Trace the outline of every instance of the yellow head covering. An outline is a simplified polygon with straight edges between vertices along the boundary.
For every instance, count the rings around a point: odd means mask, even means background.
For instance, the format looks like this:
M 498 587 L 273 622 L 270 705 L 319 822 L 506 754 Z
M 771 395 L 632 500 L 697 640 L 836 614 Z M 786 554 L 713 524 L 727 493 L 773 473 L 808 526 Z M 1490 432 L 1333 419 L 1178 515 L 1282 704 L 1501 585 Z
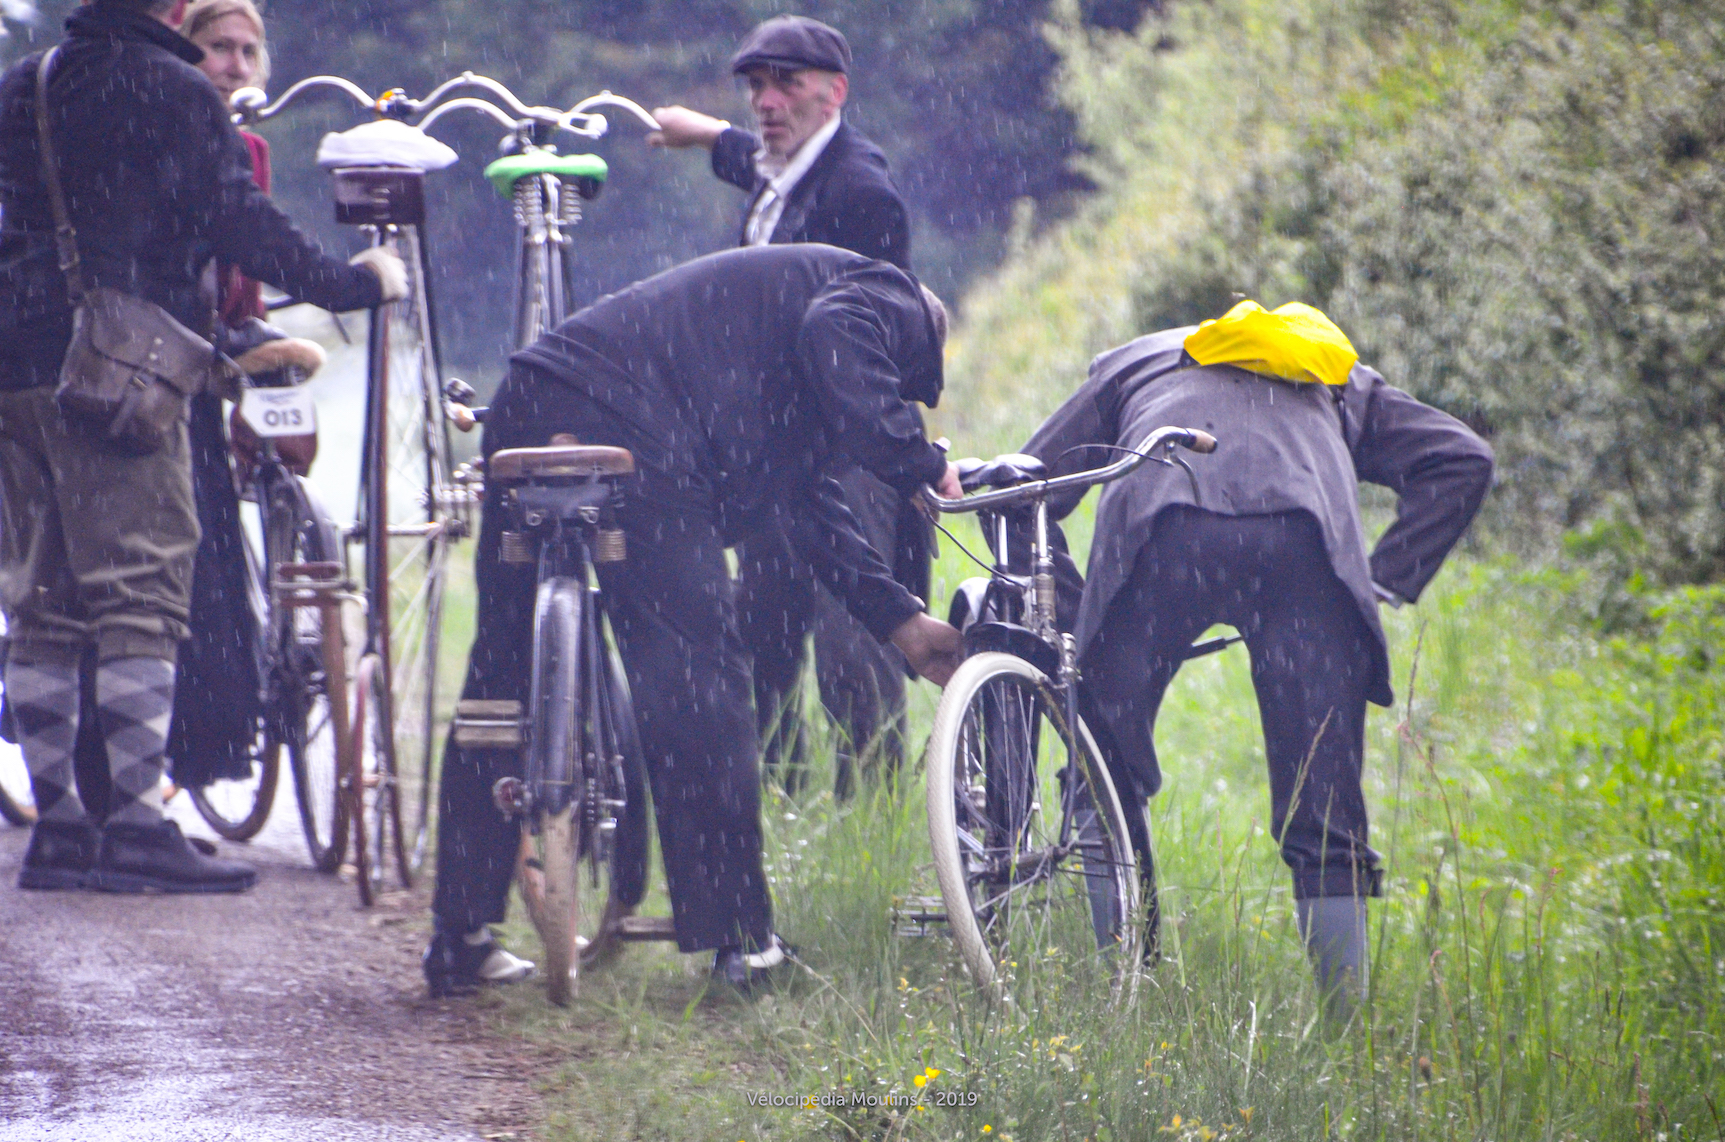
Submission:
M 1221 318 L 1205 321 L 1184 341 L 1185 350 L 1201 365 L 1227 364 L 1290 381 L 1344 385 L 1359 356 L 1345 335 L 1322 311 L 1300 303 L 1289 303 L 1269 312 L 1251 299 L 1239 302 Z

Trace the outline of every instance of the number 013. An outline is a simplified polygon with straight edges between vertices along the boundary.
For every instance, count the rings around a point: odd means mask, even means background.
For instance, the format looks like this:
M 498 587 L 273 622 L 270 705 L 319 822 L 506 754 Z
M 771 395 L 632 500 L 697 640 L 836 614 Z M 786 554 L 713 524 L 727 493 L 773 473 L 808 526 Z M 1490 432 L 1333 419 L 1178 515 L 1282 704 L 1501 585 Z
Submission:
M 241 405 L 241 414 L 250 427 L 262 438 L 308 434 L 316 431 L 316 407 L 308 385 L 281 388 L 256 388 L 245 390 Z

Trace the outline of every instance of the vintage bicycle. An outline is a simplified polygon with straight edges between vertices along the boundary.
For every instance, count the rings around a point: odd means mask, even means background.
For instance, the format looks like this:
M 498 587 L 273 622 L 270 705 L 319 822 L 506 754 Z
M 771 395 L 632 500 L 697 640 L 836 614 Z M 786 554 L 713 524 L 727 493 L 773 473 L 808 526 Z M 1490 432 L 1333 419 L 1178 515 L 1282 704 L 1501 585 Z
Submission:
M 607 629 L 596 568 L 625 558 L 623 537 L 612 521 L 621 484 L 634 470 L 626 449 L 572 445 L 499 451 L 492 456 L 482 478 L 504 490 L 500 505 L 510 516 L 501 557 L 538 566 L 530 692 L 527 700 L 464 700 L 457 707 L 452 738 L 459 746 L 523 750 L 524 779 L 503 779 L 494 791 L 499 808 L 521 825 L 519 886 L 545 950 L 545 975 L 552 1002 L 567 1003 L 582 967 L 606 963 L 630 941 L 674 939 L 669 917 L 636 917 L 648 879 L 648 790 L 627 685 Z M 510 128 L 501 157 L 487 167 L 486 178 L 513 207 L 518 233 L 514 332 L 517 346 L 527 346 L 570 314 L 574 291 L 573 228 L 604 185 L 608 168 L 596 155 L 560 155 L 549 142 L 565 121 L 539 115 L 510 121 L 509 112 L 469 99 L 443 105 L 482 111 Z M 603 91 L 564 114 L 596 117 L 596 107 L 617 107 L 651 130 L 658 124 L 635 103 Z M 452 424 L 470 431 L 487 412 L 469 407 L 471 392 L 454 390 L 448 408 Z M 581 908 L 581 880 L 599 906 Z
M 303 829 L 314 867 L 333 872 L 344 852 L 347 819 L 338 794 L 338 769 L 330 719 L 328 683 L 321 661 L 320 623 L 279 606 L 271 584 L 274 569 L 284 564 L 334 561 L 340 556 L 342 538 L 310 482 L 294 473 L 276 449 L 279 437 L 303 434 L 312 424 L 303 369 L 289 365 L 247 385 L 239 410 L 259 441 L 242 494 L 243 510 L 254 513 L 254 528 L 241 532 L 249 600 L 257 619 L 258 645 L 254 648 L 262 684 L 262 716 L 248 773 L 187 789 L 196 810 L 216 833 L 233 841 L 251 840 L 263 829 L 273 807 L 283 751 L 287 754 Z
M 581 964 L 596 965 L 614 957 L 626 941 L 675 938 L 668 917 L 635 917 L 646 888 L 648 873 L 647 781 L 627 684 L 606 624 L 598 567 L 626 559 L 625 539 L 615 520 L 622 485 L 634 472 L 634 459 L 626 449 L 602 446 L 557 445 L 500 450 L 488 460 L 487 480 L 503 487 L 508 523 L 500 548 L 503 562 L 537 564 L 537 574 L 529 700 L 465 700 L 458 707 L 453 740 L 464 747 L 524 750 L 524 779 L 504 778 L 493 789 L 498 808 L 522 825 L 522 894 L 542 939 L 549 996 L 558 1005 L 569 1001 Z M 603 907 L 580 908 L 582 871 L 593 896 L 604 900 Z
M 410 297 L 373 318 L 368 334 L 366 411 L 358 517 L 334 556 L 357 563 L 367 608 L 363 654 L 376 656 L 382 679 L 369 706 L 354 703 L 378 728 L 361 756 L 362 826 L 370 843 L 352 845 L 372 892 L 382 887 L 384 865 L 393 864 L 402 883 L 410 884 L 427 853 L 442 716 L 437 690 L 442 607 L 450 545 L 464 536 L 479 486 L 454 468 L 444 398 L 470 402 L 473 390 L 458 380 L 443 381 L 425 218 L 424 171 L 381 160 L 341 166 L 333 170 L 337 220 L 362 227 L 373 243 L 393 245 L 409 269 Z M 619 105 L 651 123 L 643 109 L 604 92 L 568 110 L 528 106 L 497 81 L 466 71 L 418 100 L 395 88 L 376 98 L 339 76 L 314 76 L 295 84 L 272 103 L 255 88 L 235 93 L 233 104 L 242 122 L 267 121 L 310 92 L 335 91 L 382 119 L 398 121 L 422 133 L 448 113 L 465 110 L 486 114 L 508 127 L 514 151 L 486 172 L 497 185 L 506 166 L 515 172 L 509 184 L 532 240 L 524 245 L 522 281 L 532 322 L 518 325 L 518 334 L 561 318 L 570 278 L 560 261 L 566 229 L 578 220 L 580 196 L 592 197 L 604 181 L 605 165 L 596 156 L 559 156 L 546 140 L 559 132 L 597 139 L 608 125 L 592 107 Z M 341 862 L 341 799 L 314 778 L 306 829 L 320 867 Z M 295 729 L 296 735 L 314 741 L 325 730 L 316 720 Z M 296 622 L 308 627 L 322 611 L 301 606 Z M 321 701 L 313 695 L 300 704 L 314 720 Z M 463 90 L 480 90 L 490 98 L 456 95 Z M 541 194 L 537 200 L 520 188 L 525 184 Z
M 989 578 L 964 583 L 952 603 L 952 621 L 964 634 L 967 658 L 942 692 L 927 753 L 927 811 L 939 899 L 915 904 L 906 918 L 919 925 L 944 922 L 970 975 L 980 987 L 997 995 L 1034 992 L 1045 971 L 1105 981 L 1119 994 L 1133 985 L 1155 923 L 1154 871 L 1138 859 L 1150 853 L 1143 811 L 1119 798 L 1107 760 L 1087 722 L 1075 641 L 1056 627 L 1054 569 L 1047 502 L 1049 495 L 1125 478 L 1146 462 L 1183 466 L 1176 450 L 1214 451 L 1215 438 L 1199 430 L 1165 426 L 1149 434 L 1135 451 L 1104 467 L 1051 477 L 1040 459 L 1019 455 L 960 462 L 961 485 L 971 494 L 955 501 L 924 493 L 940 513 L 977 513 L 995 560 Z M 1028 573 L 1011 548 L 1029 523 Z M 1192 651 L 1206 654 L 1229 640 L 1215 640 Z

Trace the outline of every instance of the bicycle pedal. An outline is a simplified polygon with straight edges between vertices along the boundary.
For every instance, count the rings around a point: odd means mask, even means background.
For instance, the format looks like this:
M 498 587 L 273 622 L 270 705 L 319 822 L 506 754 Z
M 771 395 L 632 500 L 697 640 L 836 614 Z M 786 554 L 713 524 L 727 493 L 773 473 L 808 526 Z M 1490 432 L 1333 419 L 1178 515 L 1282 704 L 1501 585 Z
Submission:
M 526 738 L 522 702 L 515 700 L 466 699 L 458 702 L 453 723 L 453 740 L 456 745 L 474 748 L 518 748 L 525 745 Z
M 947 924 L 948 918 L 945 902 L 941 896 L 915 896 L 896 899 L 889 913 L 890 922 L 894 925 L 896 934 L 908 937 L 924 937 L 938 934 L 931 926 Z
M 661 941 L 675 941 L 676 935 L 673 918 L 667 916 L 627 916 L 620 919 L 613 930 L 614 934 L 620 939 L 632 942 Z

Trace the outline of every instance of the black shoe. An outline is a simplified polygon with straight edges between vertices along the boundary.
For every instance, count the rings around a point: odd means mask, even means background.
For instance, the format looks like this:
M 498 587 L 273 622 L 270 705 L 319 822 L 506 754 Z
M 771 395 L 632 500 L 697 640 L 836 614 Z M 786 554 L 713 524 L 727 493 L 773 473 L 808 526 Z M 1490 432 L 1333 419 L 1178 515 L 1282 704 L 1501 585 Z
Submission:
M 101 830 L 101 844 L 89 882 L 90 887 L 111 892 L 217 893 L 246 891 L 256 883 L 257 871 L 249 864 L 204 855 L 181 832 L 176 822 L 165 819 L 150 825 L 110 823 Z
M 469 943 L 461 934 L 438 931 L 422 953 L 422 967 L 432 999 L 475 994 L 482 985 L 518 982 L 534 974 L 535 965 L 508 952 L 487 932 L 487 938 L 479 944 Z
M 796 948 L 784 942 L 776 933 L 769 937 L 767 947 L 762 951 L 750 953 L 737 945 L 716 950 L 712 973 L 713 977 L 746 994 L 770 981 L 775 968 L 795 960 Z
M 18 881 L 19 888 L 42 890 L 65 890 L 86 888 L 97 854 L 100 834 L 93 822 L 40 820 L 34 825 Z

